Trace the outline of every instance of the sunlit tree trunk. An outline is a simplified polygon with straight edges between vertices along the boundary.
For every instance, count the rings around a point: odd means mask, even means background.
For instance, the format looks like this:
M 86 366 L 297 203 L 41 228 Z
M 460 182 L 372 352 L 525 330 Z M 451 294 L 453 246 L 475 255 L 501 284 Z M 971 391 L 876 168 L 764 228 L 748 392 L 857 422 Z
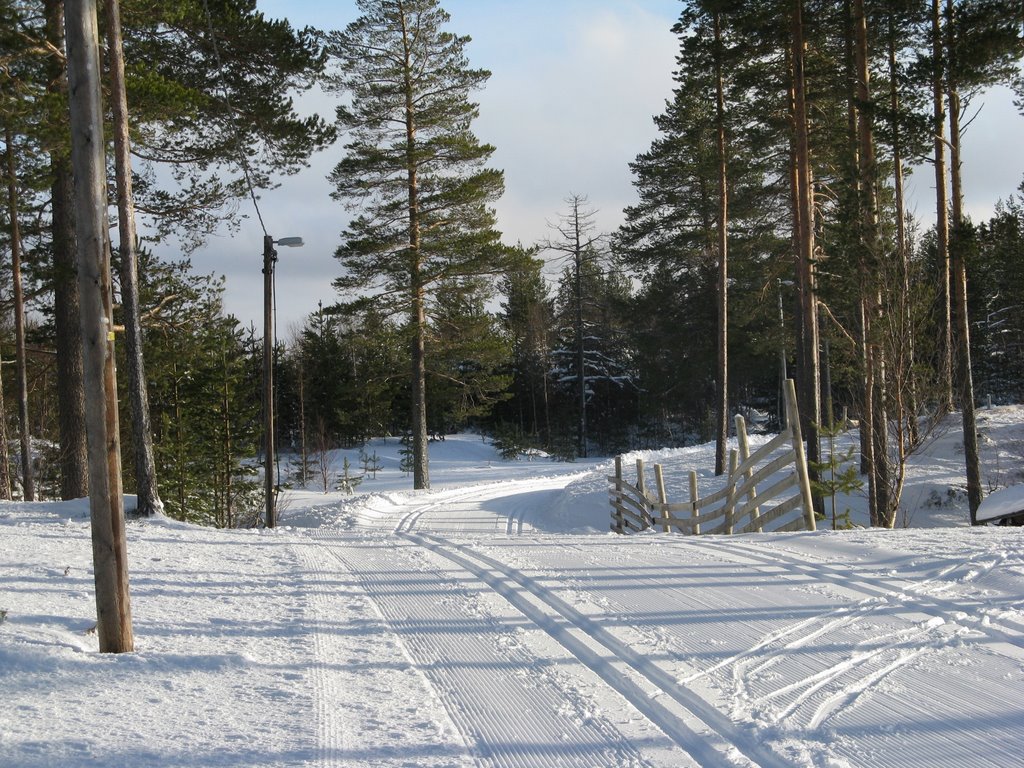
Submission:
M 65 499 L 81 498 L 89 494 L 89 480 L 85 420 L 85 396 L 79 309 L 79 292 L 76 278 L 78 266 L 75 237 L 73 183 L 70 160 L 64 147 L 54 147 L 50 151 L 51 194 L 51 226 L 52 236 L 57 399 L 61 473 L 61 496 Z M 60 0 L 44 0 L 48 42 L 58 51 L 64 50 L 64 3 Z M 67 74 L 64 61 L 55 55 L 50 57 L 47 72 L 50 92 L 56 103 L 62 104 L 67 92 Z
M 799 389 L 801 425 L 807 445 L 807 461 L 812 466 L 820 461 L 819 428 L 821 422 L 819 343 L 815 255 L 813 188 L 806 95 L 805 62 L 806 47 L 803 24 L 803 0 L 795 0 L 792 16 L 792 95 L 796 201 L 797 284 L 800 296 L 801 336 Z M 817 479 L 817 472 L 812 469 L 812 480 Z
M 8 209 L 11 232 L 13 307 L 15 330 L 16 358 L 16 371 L 21 468 L 23 498 L 27 501 L 35 501 L 34 478 L 28 404 L 28 399 L 24 296 L 21 269 L 22 242 L 18 216 L 18 192 L 11 126 L 5 124 L 6 166 L 8 189 Z M 7 453 L 6 425 L 2 437 L 3 441 L 4 473 L 8 472 L 6 463 Z
M 118 0 L 105 0 L 110 86 L 113 117 L 113 132 L 119 239 L 119 272 L 125 343 L 125 357 L 128 376 L 128 388 L 131 413 L 137 497 L 137 515 L 150 516 L 162 513 L 163 506 L 158 493 L 149 404 L 143 356 L 142 333 L 139 310 L 136 239 L 130 153 L 128 112 L 126 96 L 119 5 Z
M 728 215 L 729 211 L 727 142 L 725 120 L 725 105 L 721 19 L 721 13 L 715 12 L 713 22 L 714 27 L 716 107 L 716 133 L 719 189 L 717 233 L 718 267 L 718 301 L 717 356 L 718 370 L 716 380 L 716 475 L 724 474 L 726 463 L 726 448 L 729 430 L 728 376 Z
M 964 255 L 963 228 L 964 224 L 961 157 L 960 94 L 954 77 L 951 73 L 947 78 L 947 91 L 950 134 L 951 210 L 950 263 L 956 319 L 955 347 L 957 366 L 957 391 L 962 418 L 963 439 L 970 518 L 972 525 L 977 525 L 977 511 L 983 496 L 975 407 L 970 345 L 970 328 L 967 298 L 967 279 Z M 955 71 L 954 21 L 953 16 L 955 10 L 952 0 L 946 0 L 947 52 L 950 73 Z
M 939 351 L 939 409 L 942 414 L 953 411 L 953 369 L 952 358 L 953 350 L 951 297 L 950 293 L 951 277 L 949 238 L 949 206 L 947 193 L 946 146 L 945 130 L 946 116 L 944 105 L 945 90 L 944 85 L 946 65 L 942 29 L 942 15 L 940 0 L 932 0 L 932 48 L 934 69 L 932 74 L 934 165 L 936 200 L 936 245 L 939 268 L 940 298 L 942 303 Z

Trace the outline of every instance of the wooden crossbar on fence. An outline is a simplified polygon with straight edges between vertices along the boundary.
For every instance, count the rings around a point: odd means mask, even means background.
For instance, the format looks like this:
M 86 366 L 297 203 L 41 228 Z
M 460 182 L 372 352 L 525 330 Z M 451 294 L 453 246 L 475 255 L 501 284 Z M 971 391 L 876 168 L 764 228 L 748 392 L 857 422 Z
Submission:
M 615 459 L 615 475 L 608 477 L 613 531 L 624 534 L 659 527 L 665 532 L 677 531 L 686 534 L 724 534 L 772 531 L 816 530 L 811 491 L 799 421 L 794 382 L 786 380 L 786 428 L 777 436 L 751 453 L 744 418 L 738 415 L 735 420 L 738 448 L 730 452 L 729 470 L 724 487 L 706 496 L 699 496 L 697 471 L 689 471 L 689 501 L 673 503 L 668 500 L 662 464 L 653 465 L 657 498 L 647 490 L 644 460 L 636 459 L 636 483 L 628 482 L 624 479 L 622 457 Z

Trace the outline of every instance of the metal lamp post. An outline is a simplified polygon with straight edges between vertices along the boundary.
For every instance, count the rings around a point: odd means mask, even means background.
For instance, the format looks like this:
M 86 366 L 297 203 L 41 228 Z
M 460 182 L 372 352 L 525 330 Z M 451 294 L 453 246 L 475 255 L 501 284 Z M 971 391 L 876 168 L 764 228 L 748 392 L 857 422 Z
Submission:
M 275 240 L 267 234 L 264 238 L 263 263 L 264 285 L 264 325 L 263 370 L 265 450 L 265 522 L 268 529 L 276 526 L 274 462 L 275 448 L 273 382 L 273 357 L 274 337 L 273 314 L 273 282 L 274 268 L 277 258 L 276 245 L 287 247 L 301 247 L 303 243 L 302 237 L 291 237 Z

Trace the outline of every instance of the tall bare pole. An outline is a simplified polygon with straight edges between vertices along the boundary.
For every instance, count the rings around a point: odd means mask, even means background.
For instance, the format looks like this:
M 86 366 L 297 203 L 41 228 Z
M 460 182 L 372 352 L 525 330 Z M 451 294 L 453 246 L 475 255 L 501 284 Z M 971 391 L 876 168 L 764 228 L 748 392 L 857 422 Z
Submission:
M 136 514 L 147 516 L 160 514 L 164 508 L 158 492 L 150 414 L 142 347 L 142 333 L 139 307 L 135 217 L 130 152 L 128 111 L 125 84 L 122 35 L 118 0 L 105 0 L 108 63 L 113 121 L 119 240 L 119 276 L 124 329 L 126 365 L 128 372 L 137 498 Z
M 78 275 L 86 398 L 86 421 L 93 551 L 100 652 L 130 652 L 134 649 L 128 582 L 127 558 L 120 473 L 120 455 L 111 309 L 110 261 L 106 235 L 106 186 L 96 0 L 66 0 L 65 11 L 73 170 L 75 181 L 75 212 L 78 255 Z

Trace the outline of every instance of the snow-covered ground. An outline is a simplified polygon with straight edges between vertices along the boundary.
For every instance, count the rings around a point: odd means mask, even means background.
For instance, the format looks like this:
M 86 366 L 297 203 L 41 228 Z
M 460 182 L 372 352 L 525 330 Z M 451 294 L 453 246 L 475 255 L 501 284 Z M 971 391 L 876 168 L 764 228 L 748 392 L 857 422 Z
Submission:
M 968 528 L 956 424 L 935 433 L 910 468 L 899 529 L 729 536 L 611 535 L 605 478 L 611 462 L 503 462 L 480 437 L 455 437 L 431 445 L 433 492 L 409 493 L 394 440 L 374 445 L 386 468 L 351 496 L 290 491 L 281 502 L 282 527 L 274 531 L 216 531 L 164 521 L 128 523 L 136 653 L 114 656 L 97 654 L 87 506 L 83 503 L 0 504 L 0 765 L 21 768 L 96 766 L 445 766 L 586 766 L 1024 766 L 1024 535 L 1021 528 Z M 986 486 L 992 489 L 1021 482 L 1024 409 L 998 408 L 979 412 Z M 665 464 L 671 498 L 683 498 L 685 470 L 697 469 L 711 488 L 711 446 L 641 454 Z M 861 522 L 864 501 L 857 494 L 837 502 Z

